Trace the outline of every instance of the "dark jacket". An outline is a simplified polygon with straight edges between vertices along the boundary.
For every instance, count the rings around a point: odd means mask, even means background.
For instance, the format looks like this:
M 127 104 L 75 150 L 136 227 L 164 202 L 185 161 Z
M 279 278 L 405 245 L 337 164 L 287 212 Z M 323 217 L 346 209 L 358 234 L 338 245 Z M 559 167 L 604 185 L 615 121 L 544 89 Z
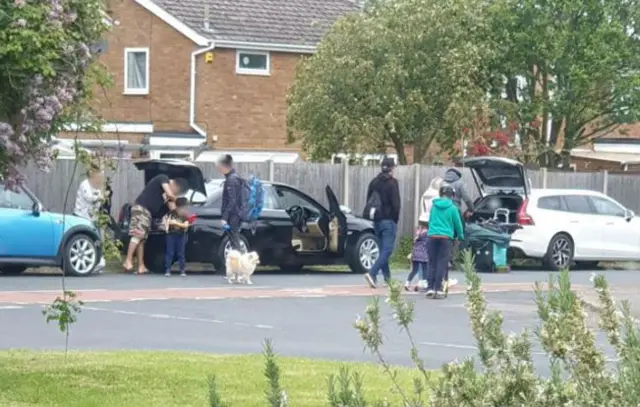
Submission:
M 456 169 L 452 168 L 447 170 L 444 177 L 444 182 L 450 184 L 453 189 L 455 194 L 453 200 L 458 209 L 461 209 L 461 204 L 463 200 L 467 210 L 472 211 L 474 210 L 474 206 L 473 201 L 466 191 L 465 186 L 461 178 L 461 173 Z
M 231 227 L 233 229 L 238 229 L 241 224 L 241 207 L 242 181 L 235 171 L 236 170 L 231 170 L 227 175 L 226 173 L 222 197 L 221 216 L 222 220 L 226 221 Z
M 398 181 L 388 173 L 382 172 L 370 182 L 367 193 L 367 202 L 374 191 L 377 191 L 380 197 L 381 201 L 380 217 L 376 220 L 388 219 L 397 223 L 399 219 L 401 205 Z

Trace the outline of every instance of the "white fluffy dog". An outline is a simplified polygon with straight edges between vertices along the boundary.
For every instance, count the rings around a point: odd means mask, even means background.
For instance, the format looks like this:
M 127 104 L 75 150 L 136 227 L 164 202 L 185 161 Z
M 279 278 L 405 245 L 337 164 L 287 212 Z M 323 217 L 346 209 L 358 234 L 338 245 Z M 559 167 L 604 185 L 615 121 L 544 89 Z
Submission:
M 231 250 L 226 259 L 226 275 L 229 284 L 236 283 L 252 284 L 251 277 L 257 267 L 260 263 L 259 257 L 256 252 L 242 253 L 236 250 Z

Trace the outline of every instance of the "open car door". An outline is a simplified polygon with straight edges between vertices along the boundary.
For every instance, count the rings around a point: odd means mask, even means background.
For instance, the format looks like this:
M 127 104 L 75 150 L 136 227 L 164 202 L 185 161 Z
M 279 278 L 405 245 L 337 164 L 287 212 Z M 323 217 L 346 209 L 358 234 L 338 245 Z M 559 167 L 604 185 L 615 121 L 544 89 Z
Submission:
M 326 193 L 329 204 L 330 220 L 329 225 L 328 248 L 329 251 L 334 253 L 343 254 L 345 250 L 347 235 L 348 237 L 348 229 L 346 216 L 342 211 L 338 200 L 331 188 L 327 184 L 326 189 Z

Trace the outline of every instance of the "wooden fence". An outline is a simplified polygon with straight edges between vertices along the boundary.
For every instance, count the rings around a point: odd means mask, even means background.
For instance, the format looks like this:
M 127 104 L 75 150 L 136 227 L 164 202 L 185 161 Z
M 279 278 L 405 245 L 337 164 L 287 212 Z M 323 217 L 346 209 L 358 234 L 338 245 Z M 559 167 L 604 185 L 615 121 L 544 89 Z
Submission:
M 369 182 L 380 170 L 376 167 L 359 167 L 342 164 L 320 164 L 316 163 L 282 164 L 268 163 L 238 163 L 236 167 L 240 174 L 254 174 L 264 180 L 286 183 L 298 188 L 326 205 L 325 186 L 330 185 L 343 204 L 352 208 L 357 215 L 362 211 Z M 534 188 L 558 188 L 589 189 L 604 192 L 635 212 L 640 214 L 640 175 L 609 174 L 605 172 L 553 172 L 544 170 L 538 171 L 528 171 L 529 177 Z M 29 167 L 25 172 L 28 178 L 28 186 L 50 210 L 70 213 L 73 209 L 76 189 L 85 175 L 85 169 L 71 160 L 57 160 L 48 174 Z M 444 175 L 446 167 L 421 165 L 398 166 L 394 173 L 399 182 L 402 201 L 402 212 L 399 229 L 403 235 L 411 234 L 416 222 L 419 210 L 419 199 L 433 177 Z M 143 176 L 130 161 L 120 160 L 115 171 L 106 174 L 112 178 L 114 212 L 118 211 L 123 203 L 133 201 L 144 185 Z M 221 178 L 216 172 L 213 163 L 198 163 L 206 179 Z M 465 176 L 470 194 L 478 194 L 470 175 L 467 171 Z

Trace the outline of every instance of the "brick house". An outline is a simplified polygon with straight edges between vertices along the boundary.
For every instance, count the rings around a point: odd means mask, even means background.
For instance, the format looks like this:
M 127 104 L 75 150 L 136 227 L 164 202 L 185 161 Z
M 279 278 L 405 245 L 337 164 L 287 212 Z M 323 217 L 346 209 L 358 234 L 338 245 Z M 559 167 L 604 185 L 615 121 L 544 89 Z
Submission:
M 359 8 L 356 0 L 198 0 L 110 0 L 107 12 L 112 22 L 112 28 L 102 45 L 100 59 L 113 75 L 113 87 L 96 92 L 95 106 L 106 122 L 101 133 L 87 133 L 80 124 L 69 126 L 69 132 L 61 133 L 59 139 L 77 138 L 81 145 L 90 149 L 99 146 L 118 149 L 155 158 L 186 158 L 211 161 L 221 152 L 229 152 L 244 161 L 270 160 L 286 162 L 298 159 L 298 147 L 286 144 L 285 118 L 287 90 L 292 82 L 296 63 L 304 56 L 312 54 L 324 33 L 340 17 Z
M 616 130 L 612 131 L 597 138 L 588 144 L 571 150 L 571 159 L 572 167 L 578 171 L 599 171 L 606 170 L 612 172 L 640 172 L 640 123 L 634 123 L 634 124 L 623 126 Z

